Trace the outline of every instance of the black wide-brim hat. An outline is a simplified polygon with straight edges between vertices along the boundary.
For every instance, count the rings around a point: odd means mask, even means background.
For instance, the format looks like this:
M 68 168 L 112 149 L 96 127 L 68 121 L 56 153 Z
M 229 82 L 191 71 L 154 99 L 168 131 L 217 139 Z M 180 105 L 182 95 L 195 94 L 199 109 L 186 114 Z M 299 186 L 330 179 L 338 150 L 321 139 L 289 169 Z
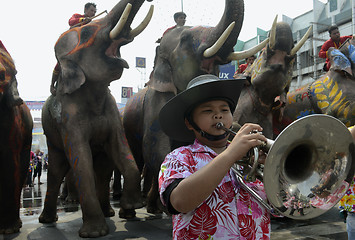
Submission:
M 167 102 L 162 108 L 159 115 L 159 121 L 162 129 L 170 138 L 184 142 L 192 142 L 195 138 L 194 132 L 186 128 L 185 121 L 185 115 L 188 110 L 191 110 L 191 107 L 207 101 L 221 99 L 227 101 L 231 107 L 231 112 L 233 113 L 237 104 L 240 94 L 244 84 L 244 80 L 221 80 L 216 76 L 207 74 L 199 76 L 191 80 L 188 85 L 186 90 L 180 93 Z

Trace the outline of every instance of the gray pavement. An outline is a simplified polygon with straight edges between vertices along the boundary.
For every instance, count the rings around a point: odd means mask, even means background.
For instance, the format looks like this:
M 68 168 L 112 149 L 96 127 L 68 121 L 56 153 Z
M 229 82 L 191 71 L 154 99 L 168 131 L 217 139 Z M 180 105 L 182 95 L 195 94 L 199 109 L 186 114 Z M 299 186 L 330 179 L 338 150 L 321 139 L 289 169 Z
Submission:
M 74 240 L 78 239 L 83 240 L 78 235 L 78 231 L 82 223 L 81 212 L 80 207 L 76 204 L 71 204 L 65 205 L 59 204 L 58 209 L 58 221 L 53 224 L 43 224 L 38 222 L 38 218 L 42 210 L 46 188 L 46 172 L 43 172 L 41 180 L 43 185 L 36 185 L 32 188 L 23 189 L 23 195 L 21 213 L 21 217 L 23 225 L 19 233 L 8 235 L 0 235 L 0 240 L 8 240 L 12 239 L 21 240 Z M 272 225 L 271 240 L 289 239 L 308 240 L 316 239 L 323 240 L 328 239 L 347 240 L 346 228 L 345 224 L 340 217 L 336 206 L 326 213 L 314 219 L 301 221 L 286 218 L 278 219 L 272 219 Z M 137 239 L 142 240 L 147 239 L 156 240 L 171 239 L 172 231 L 171 218 L 164 214 L 157 216 L 146 212 L 145 208 L 138 209 L 136 219 L 128 221 L 118 217 L 119 206 L 119 202 L 111 200 L 112 206 L 116 212 L 116 216 L 106 219 L 108 225 L 110 230 L 108 235 L 96 239 Z

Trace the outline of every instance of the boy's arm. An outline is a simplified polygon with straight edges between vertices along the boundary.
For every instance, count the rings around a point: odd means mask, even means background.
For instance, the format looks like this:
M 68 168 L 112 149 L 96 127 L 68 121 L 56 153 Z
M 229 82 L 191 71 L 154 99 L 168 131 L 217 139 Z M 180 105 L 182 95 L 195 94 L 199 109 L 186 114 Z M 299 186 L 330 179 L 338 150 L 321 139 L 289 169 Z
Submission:
M 186 213 L 195 209 L 213 192 L 236 161 L 240 159 L 252 148 L 261 144 L 261 141 L 266 141 L 266 138 L 260 134 L 250 134 L 253 130 L 262 131 L 262 128 L 256 124 L 246 124 L 240 129 L 228 148 L 216 157 L 208 164 L 190 176 L 181 181 L 171 193 L 170 200 L 172 207 L 179 212 Z

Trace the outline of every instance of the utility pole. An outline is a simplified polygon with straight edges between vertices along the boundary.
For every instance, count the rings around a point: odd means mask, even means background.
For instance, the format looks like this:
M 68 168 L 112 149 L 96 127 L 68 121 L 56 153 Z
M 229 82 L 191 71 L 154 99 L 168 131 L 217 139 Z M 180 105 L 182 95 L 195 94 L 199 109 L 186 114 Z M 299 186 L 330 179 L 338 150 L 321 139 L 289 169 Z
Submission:
M 181 0 L 181 10 L 183 13 L 183 0 Z

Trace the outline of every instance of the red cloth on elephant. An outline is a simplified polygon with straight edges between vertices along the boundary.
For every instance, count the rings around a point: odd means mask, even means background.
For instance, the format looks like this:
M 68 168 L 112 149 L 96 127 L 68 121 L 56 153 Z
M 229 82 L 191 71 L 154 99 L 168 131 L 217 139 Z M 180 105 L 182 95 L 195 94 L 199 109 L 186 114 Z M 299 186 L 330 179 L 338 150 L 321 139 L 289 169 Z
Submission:
M 270 239 L 270 233 L 271 229 L 270 220 L 270 215 L 265 208 L 260 205 L 246 190 L 242 189 L 235 179 L 231 169 L 225 176 L 214 191 L 201 205 L 191 212 L 185 213 L 180 213 L 172 216 L 173 220 L 173 239 Z M 159 188 L 161 201 L 165 204 L 163 194 L 166 189 L 174 180 L 186 178 L 205 166 L 218 155 L 210 148 L 195 140 L 194 144 L 178 148 L 166 156 L 165 160 L 162 164 L 159 176 Z M 257 191 L 260 196 L 265 199 L 266 196 L 262 182 L 256 180 L 255 182 L 247 183 L 247 185 Z
M 330 64 L 328 56 L 327 57 L 327 52 L 330 47 L 335 47 L 337 50 L 341 45 L 341 44 L 345 42 L 348 38 L 352 38 L 351 34 L 350 36 L 341 36 L 340 38 L 340 42 L 338 46 L 332 39 L 327 40 L 322 46 L 319 52 L 319 57 L 322 58 L 326 58 L 327 70 L 329 70 L 330 66 Z
M 85 19 L 85 16 L 81 14 L 75 13 L 77 14 L 73 14 L 71 18 L 70 18 L 68 22 L 71 27 L 81 22 Z M 82 25 L 84 25 L 83 23 Z

